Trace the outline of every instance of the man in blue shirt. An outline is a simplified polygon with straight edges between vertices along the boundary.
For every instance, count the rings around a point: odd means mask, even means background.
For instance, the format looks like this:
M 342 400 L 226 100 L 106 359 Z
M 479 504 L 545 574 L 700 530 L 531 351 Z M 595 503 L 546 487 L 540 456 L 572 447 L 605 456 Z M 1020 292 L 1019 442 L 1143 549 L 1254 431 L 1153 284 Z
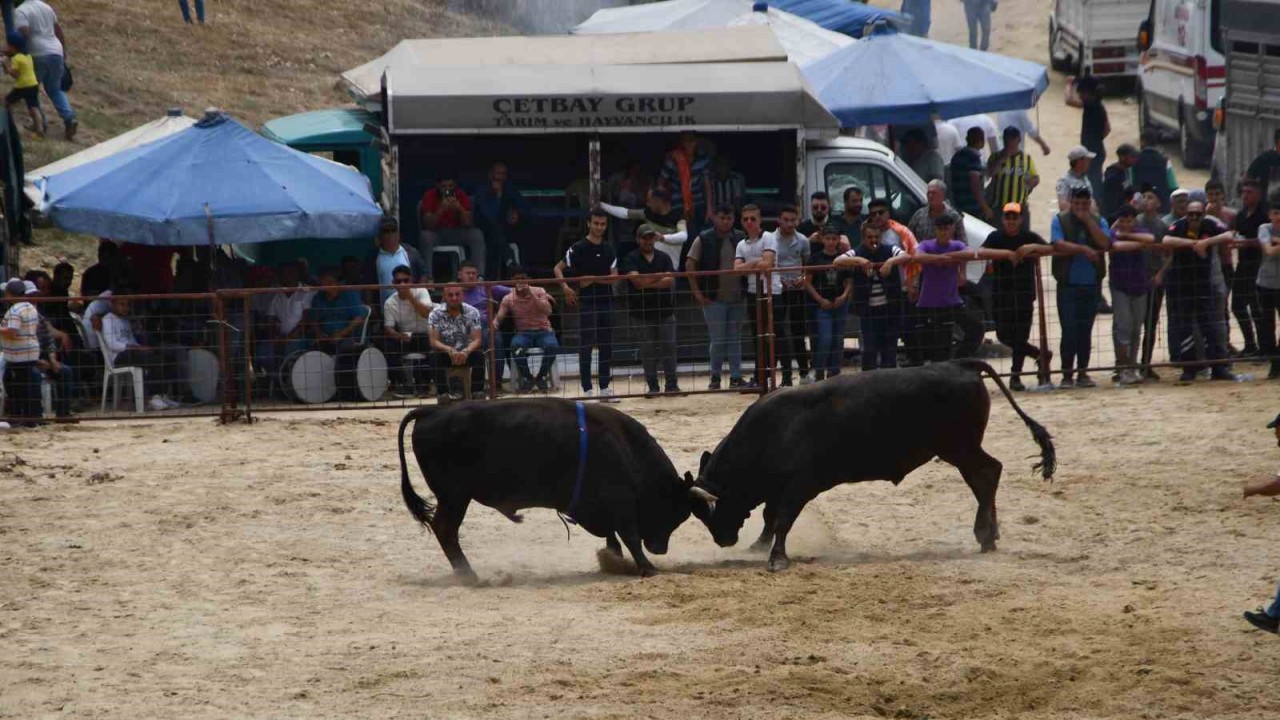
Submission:
M 322 290 L 313 297 L 309 312 L 309 317 L 318 348 L 330 353 L 360 341 L 361 327 L 367 318 L 367 311 L 356 291 L 342 289 L 339 285 L 337 269 L 330 267 L 320 269 L 318 280 Z
M 375 282 L 384 287 L 380 292 L 380 302 L 384 303 L 395 291 L 392 287 L 395 267 L 410 266 L 413 276 L 421 283 L 430 282 L 430 270 L 419 251 L 414 247 L 402 245 L 398 222 L 394 219 L 388 218 L 383 220 L 379 233 L 378 246 L 370 258 L 370 274 Z
M 1099 266 L 1100 251 L 1105 251 L 1110 245 L 1108 223 L 1092 211 L 1092 194 L 1087 188 L 1078 188 L 1072 192 L 1069 209 L 1056 215 L 1052 220 L 1050 243 L 1063 254 L 1053 257 L 1052 271 L 1057 283 L 1057 304 L 1062 333 L 1060 351 L 1063 376 L 1061 388 L 1092 388 L 1097 384 L 1086 374 L 1091 354 L 1092 330 L 1098 311 L 1101 273 Z

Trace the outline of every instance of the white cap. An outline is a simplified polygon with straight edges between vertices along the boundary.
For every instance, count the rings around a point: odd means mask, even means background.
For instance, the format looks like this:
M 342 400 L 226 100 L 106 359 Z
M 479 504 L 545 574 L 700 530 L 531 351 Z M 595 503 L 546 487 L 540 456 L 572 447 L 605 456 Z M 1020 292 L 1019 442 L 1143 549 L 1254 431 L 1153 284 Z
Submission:
M 1183 188 L 1177 188 L 1171 192 L 1170 197 L 1171 199 L 1175 197 L 1184 196 L 1190 196 L 1190 190 Z
M 25 295 L 30 295 L 37 294 L 39 291 L 35 283 L 31 281 L 24 281 Z
M 1081 159 L 1093 159 L 1098 155 L 1081 145 L 1079 145 L 1072 148 L 1068 153 L 1068 158 L 1069 162 L 1074 162 Z

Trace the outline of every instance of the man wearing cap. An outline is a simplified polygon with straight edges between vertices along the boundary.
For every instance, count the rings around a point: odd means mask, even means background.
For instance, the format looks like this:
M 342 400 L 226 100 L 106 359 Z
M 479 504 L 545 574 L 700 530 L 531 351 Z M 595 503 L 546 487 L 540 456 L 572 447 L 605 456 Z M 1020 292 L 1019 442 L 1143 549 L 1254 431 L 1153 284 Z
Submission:
M 1212 254 L 1217 252 L 1217 246 L 1233 239 L 1234 231 L 1225 231 L 1217 220 L 1206 216 L 1205 203 L 1196 201 L 1188 204 L 1186 216 L 1171 225 L 1160 244 L 1172 250 L 1170 264 L 1165 279 L 1169 321 L 1169 347 L 1173 362 L 1187 362 L 1195 359 L 1194 333 L 1198 329 L 1204 339 L 1205 359 L 1211 362 L 1211 380 L 1234 380 L 1235 376 L 1228 368 L 1225 324 L 1215 304 L 1212 286 Z M 1185 366 L 1180 379 L 1184 382 L 1194 381 L 1197 368 Z
M 1260 608 L 1255 611 L 1245 611 L 1243 615 L 1244 619 L 1257 628 L 1272 633 L 1280 633 L 1280 588 L 1278 588 L 1274 600 L 1264 609 Z M 1243 487 L 1243 497 L 1247 499 L 1252 496 L 1274 497 L 1280 494 L 1280 472 L 1271 478 L 1248 483 Z M 1280 413 L 1265 427 L 1274 431 L 1278 446 L 1280 444 Z
M 1043 352 L 1029 342 L 1036 296 L 1035 279 L 1036 258 L 1051 252 L 1051 247 L 1042 237 L 1028 229 L 1021 206 L 1017 203 L 1006 203 L 1003 208 L 1001 227 L 990 234 L 983 244 L 984 248 L 1013 252 L 1013 259 L 993 261 L 993 290 L 992 299 L 997 339 L 1012 350 L 1010 388 L 1018 391 L 1026 389 L 1020 378 L 1025 358 L 1029 357 L 1047 371 L 1051 355 L 1047 349 Z
M 1005 207 L 1012 204 L 1020 208 L 1019 216 L 1026 227 L 1030 227 L 1030 219 L 1026 203 L 1028 197 L 1040 181 L 1033 158 L 1021 148 L 1022 134 L 1016 127 L 1005 127 L 1003 133 L 1003 146 L 998 154 L 993 155 L 988 167 L 988 173 L 993 183 L 993 196 L 998 207 Z
M 618 272 L 629 281 L 628 313 L 639 338 L 641 359 L 647 387 L 647 397 L 659 394 L 658 367 L 660 362 L 665 376 L 665 393 L 678 393 L 680 389 L 678 385 L 676 348 L 676 324 L 673 295 L 675 266 L 669 255 L 656 250 L 656 244 L 662 233 L 647 223 L 637 229 L 636 241 L 638 247 L 622 259 Z
M 1051 243 L 1061 252 L 1052 260 L 1052 271 L 1057 283 L 1057 301 L 1059 318 L 1062 330 L 1060 354 L 1063 377 L 1060 387 L 1066 389 L 1076 387 L 1091 388 L 1097 386 L 1087 373 L 1092 347 L 1092 330 L 1098 311 L 1102 273 L 1100 266 L 1100 251 L 1106 250 L 1110 243 L 1107 221 L 1096 214 L 1089 189 L 1081 187 L 1073 190 L 1070 209 L 1055 216 L 1051 224 Z
M 1138 159 L 1138 149 L 1128 143 L 1123 143 L 1117 150 L 1117 161 L 1106 167 L 1104 171 L 1099 205 L 1104 217 L 1111 218 L 1121 206 L 1127 203 L 1129 199 L 1126 195 L 1126 189 L 1130 187 L 1130 174 Z
M 5 361 L 3 381 L 6 392 L 6 403 L 2 415 L 19 420 L 13 425 L 22 426 L 24 418 L 29 419 L 29 426 L 33 426 L 42 414 L 40 405 L 39 388 L 35 371 L 40 353 L 38 334 L 40 319 L 35 306 L 25 300 L 26 288 L 24 281 L 15 278 L 8 281 L 4 287 L 4 297 L 9 306 L 0 325 L 0 347 Z
M 1096 154 L 1083 146 L 1079 145 L 1072 148 L 1068 153 L 1069 169 L 1057 182 L 1055 186 L 1055 193 L 1057 197 L 1060 212 L 1068 212 L 1071 208 L 1072 194 L 1077 190 L 1086 188 L 1093 197 L 1095 190 L 1088 176 L 1090 165 Z

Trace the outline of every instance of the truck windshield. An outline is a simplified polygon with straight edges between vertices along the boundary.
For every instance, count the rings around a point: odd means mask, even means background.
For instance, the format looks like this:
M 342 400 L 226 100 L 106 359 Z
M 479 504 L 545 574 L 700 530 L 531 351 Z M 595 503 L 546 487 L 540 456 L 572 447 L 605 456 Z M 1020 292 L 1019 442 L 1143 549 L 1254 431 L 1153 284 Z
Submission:
M 878 163 L 864 162 L 829 162 L 824 169 L 824 186 L 831 199 L 833 215 L 839 215 L 844 209 L 844 192 L 852 186 L 862 190 L 864 197 L 864 213 L 866 203 L 875 198 L 886 198 L 890 203 L 892 217 L 899 222 L 906 224 L 923 202 L 913 189 L 901 180 L 898 173 L 907 178 L 913 173 L 901 160 L 896 158 L 897 162 L 897 173 Z
M 1217 53 L 1224 53 L 1224 45 L 1223 34 L 1221 24 L 1221 10 L 1222 0 L 1210 0 L 1209 5 L 1210 9 L 1209 16 L 1209 21 L 1210 25 L 1209 29 L 1211 46 Z

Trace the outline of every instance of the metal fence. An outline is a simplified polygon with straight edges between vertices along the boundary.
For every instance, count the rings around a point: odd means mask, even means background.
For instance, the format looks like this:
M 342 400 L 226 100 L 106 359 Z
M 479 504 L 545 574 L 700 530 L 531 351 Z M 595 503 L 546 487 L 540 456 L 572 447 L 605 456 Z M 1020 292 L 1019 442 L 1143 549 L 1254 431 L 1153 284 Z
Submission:
M 1276 355 L 1273 329 L 1278 293 L 1236 299 L 1253 327 L 1249 334 L 1229 318 L 1228 295 L 1213 276 L 1168 271 L 1143 294 L 1113 290 L 1113 281 L 1133 282 L 1130 266 L 1111 257 L 1112 274 L 1096 286 L 1076 285 L 1069 258 L 1027 259 L 1028 286 L 998 277 L 992 262 L 981 284 L 961 284 L 963 264 L 921 266 L 914 260 L 882 274 L 879 267 L 820 266 L 794 270 L 751 270 L 567 279 L 573 298 L 556 279 L 461 284 L 269 288 L 190 294 L 32 300 L 54 331 L 38 366 L 5 371 L 6 421 L 213 416 L 229 421 L 273 411 L 373 409 L 528 394 L 601 399 L 699 393 L 763 393 L 831 375 L 971 356 L 987 360 L 1002 374 L 1036 389 L 1062 384 L 1064 355 L 1076 371 L 1071 384 L 1151 382 L 1159 369 L 1176 365 L 1184 380 L 1203 369 L 1228 367 L 1266 373 L 1267 366 L 1248 366 Z M 426 299 L 437 316 L 465 330 L 453 350 L 432 340 Z M 466 324 L 473 311 L 448 312 L 450 291 L 482 317 L 479 323 Z M 1232 345 L 1243 350 L 1250 342 L 1261 349 L 1251 358 L 1225 358 Z M 1094 312 L 1105 298 L 1116 310 L 1111 316 Z M 428 295 L 415 306 L 407 297 L 424 289 Z M 1080 381 L 1082 365 L 1096 377 Z M 836 288 L 821 298 L 818 287 Z

